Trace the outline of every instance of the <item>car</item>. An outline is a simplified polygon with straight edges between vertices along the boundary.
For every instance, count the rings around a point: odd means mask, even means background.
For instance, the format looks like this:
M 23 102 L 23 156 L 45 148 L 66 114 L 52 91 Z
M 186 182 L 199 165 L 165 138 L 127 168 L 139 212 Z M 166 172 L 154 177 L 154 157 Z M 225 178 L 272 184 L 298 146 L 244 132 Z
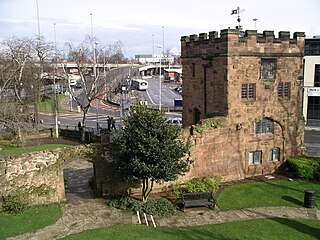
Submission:
M 82 83 L 78 82 L 75 84 L 75 88 L 82 88 Z
M 167 122 L 173 124 L 175 124 L 181 127 L 182 127 L 182 118 L 178 117 L 171 117 L 167 119 Z
M 71 82 L 69 83 L 70 87 L 75 87 L 77 83 L 77 80 L 73 79 L 69 81 Z
M 180 94 L 182 94 L 182 86 L 178 86 L 180 85 L 177 86 L 173 89 L 176 91 Z

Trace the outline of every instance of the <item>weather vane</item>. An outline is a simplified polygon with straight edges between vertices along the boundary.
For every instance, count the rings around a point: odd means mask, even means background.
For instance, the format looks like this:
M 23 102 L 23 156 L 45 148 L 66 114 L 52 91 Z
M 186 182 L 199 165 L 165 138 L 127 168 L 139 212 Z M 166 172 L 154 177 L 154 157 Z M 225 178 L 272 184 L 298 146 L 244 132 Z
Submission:
M 238 29 L 240 33 L 241 36 L 244 32 L 243 31 L 243 26 L 241 26 L 241 22 L 240 13 L 245 11 L 245 9 L 240 9 L 240 7 L 236 7 L 238 8 L 234 10 L 232 10 L 231 15 L 237 14 L 238 27 L 237 25 L 236 28 L 237 29 Z

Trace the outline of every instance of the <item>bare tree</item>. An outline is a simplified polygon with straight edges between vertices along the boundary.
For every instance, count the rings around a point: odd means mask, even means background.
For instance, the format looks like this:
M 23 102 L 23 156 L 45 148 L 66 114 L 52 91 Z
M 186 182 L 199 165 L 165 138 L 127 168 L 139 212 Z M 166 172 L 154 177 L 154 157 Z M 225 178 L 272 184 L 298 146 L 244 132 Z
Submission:
M 28 105 L 33 102 L 36 110 L 37 103 L 41 100 L 40 94 L 43 83 L 42 78 L 45 64 L 49 62 L 49 56 L 52 49 L 51 45 L 43 39 L 38 39 L 23 37 L 22 38 L 15 37 L 6 39 L 1 42 L 0 71 L 0 95 L 3 107 L 0 113 L 0 121 L 4 127 L 9 128 L 18 135 L 21 143 L 21 130 L 26 124 L 30 124 L 30 115 Z M 24 129 L 30 129 L 30 125 L 29 127 L 24 127 Z M 33 115 L 36 119 L 37 114 Z M 16 111 L 12 111 L 12 109 L 16 109 Z
M 32 41 L 33 59 L 35 63 L 36 61 L 38 68 L 37 67 L 38 71 L 37 70 L 36 75 L 33 79 L 32 77 L 33 83 L 34 99 L 35 122 L 38 123 L 38 113 L 37 104 L 42 101 L 41 88 L 42 88 L 44 84 L 43 77 L 43 73 L 49 69 L 51 70 L 51 62 L 54 56 L 53 55 L 54 51 L 54 47 L 53 43 L 47 42 L 44 38 L 40 36 L 34 41 Z
M 127 60 L 124 55 L 123 52 L 123 43 L 120 41 L 118 41 L 113 44 L 108 45 L 104 51 L 104 53 L 101 57 L 103 56 L 107 62 L 112 63 L 123 63 L 127 62 Z M 99 59 L 100 61 L 102 60 L 100 59 Z
M 70 43 L 67 44 L 68 50 L 68 60 L 73 61 L 76 63 L 79 76 L 80 76 L 80 80 L 83 87 L 80 93 L 76 93 L 70 90 L 69 92 L 72 96 L 72 98 L 80 107 L 83 114 L 82 125 L 82 136 L 81 140 L 85 142 L 85 131 L 87 115 L 92 104 L 93 100 L 99 101 L 104 98 L 104 97 L 108 92 L 112 91 L 116 88 L 128 77 L 130 70 L 133 70 L 129 67 L 119 68 L 109 71 L 106 75 L 102 74 L 95 69 L 97 59 L 98 59 L 101 54 L 98 53 L 103 51 L 101 46 L 99 50 L 95 44 L 93 48 L 92 41 L 97 42 L 97 39 L 93 39 L 87 36 L 85 40 L 77 46 Z M 120 53 L 121 49 L 120 47 L 122 43 L 119 40 L 117 47 L 114 48 L 118 50 L 116 52 Z M 67 75 L 66 69 L 64 69 L 65 74 Z M 94 56 L 93 51 L 96 51 Z
M 69 91 L 72 96 L 72 98 L 78 105 L 81 109 L 83 114 L 82 125 L 82 135 L 81 140 L 85 142 L 85 133 L 86 121 L 87 115 L 93 101 L 104 95 L 103 88 L 104 90 L 104 82 L 100 76 L 99 72 L 95 71 L 95 60 L 93 56 L 93 51 L 97 50 L 92 48 L 92 41 L 97 39 L 91 39 L 87 36 L 85 40 L 77 46 L 75 46 L 70 43 L 67 44 L 68 50 L 68 60 L 74 61 L 76 64 L 82 87 L 82 91 L 76 95 L 73 91 Z M 66 69 L 64 74 L 67 74 Z M 93 69 L 90 68 L 93 67 Z

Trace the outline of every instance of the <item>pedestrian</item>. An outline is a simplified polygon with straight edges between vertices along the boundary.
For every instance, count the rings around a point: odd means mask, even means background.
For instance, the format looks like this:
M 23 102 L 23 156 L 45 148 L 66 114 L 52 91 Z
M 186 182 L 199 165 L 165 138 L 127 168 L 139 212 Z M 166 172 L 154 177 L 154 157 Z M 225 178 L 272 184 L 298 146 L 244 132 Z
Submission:
M 82 125 L 80 121 L 78 123 L 78 128 L 80 132 L 82 129 Z
M 107 127 L 110 132 L 111 129 L 111 120 L 109 116 L 107 116 Z
M 115 120 L 112 116 L 110 120 L 111 120 L 111 129 L 116 129 L 115 124 Z

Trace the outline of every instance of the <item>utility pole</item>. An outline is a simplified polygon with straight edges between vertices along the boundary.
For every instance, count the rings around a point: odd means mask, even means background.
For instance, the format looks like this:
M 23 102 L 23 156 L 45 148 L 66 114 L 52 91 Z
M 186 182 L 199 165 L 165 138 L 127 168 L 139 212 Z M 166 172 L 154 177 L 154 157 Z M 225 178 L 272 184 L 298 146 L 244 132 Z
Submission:
M 160 45 L 156 46 L 158 47 L 160 51 L 159 52 L 159 56 L 160 54 L 159 59 L 159 111 L 161 111 L 161 99 L 162 101 L 161 96 L 162 89 L 161 91 L 162 84 L 161 81 L 161 66 L 162 68 L 161 63 L 161 56 L 162 58 L 161 53 L 161 47 Z
M 95 83 L 94 87 L 97 95 L 98 88 L 97 90 L 96 80 L 97 81 L 96 63 L 96 44 L 93 33 L 93 29 L 92 12 L 91 15 L 91 36 L 92 40 L 93 56 L 93 69 L 94 85 Z M 99 117 L 98 113 L 99 107 L 99 100 L 96 96 L 96 123 L 97 135 L 99 135 Z
M 55 127 L 55 135 L 57 139 L 59 137 L 58 122 L 58 113 L 57 108 L 58 108 L 56 92 L 57 88 L 55 79 L 56 63 L 57 54 L 56 53 L 56 23 L 54 23 L 54 53 L 53 70 L 53 82 L 54 86 L 53 89 L 54 99 L 54 109 Z

